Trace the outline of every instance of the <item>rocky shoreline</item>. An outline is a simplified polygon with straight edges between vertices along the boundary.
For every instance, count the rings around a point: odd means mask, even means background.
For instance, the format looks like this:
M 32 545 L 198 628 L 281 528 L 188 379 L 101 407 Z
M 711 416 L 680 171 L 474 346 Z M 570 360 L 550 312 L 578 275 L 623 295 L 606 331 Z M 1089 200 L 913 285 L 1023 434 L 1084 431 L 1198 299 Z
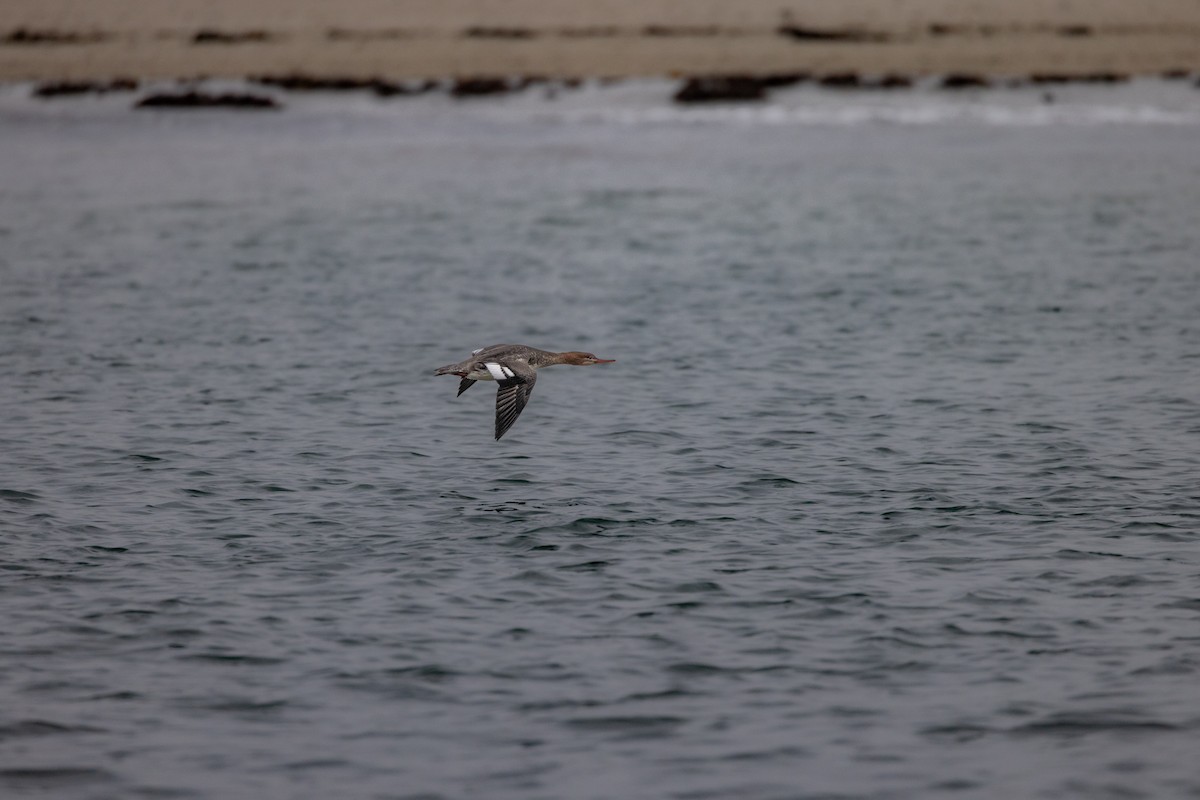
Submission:
M 543 76 L 475 76 L 441 79 L 391 80 L 378 77 L 324 76 L 296 72 L 287 74 L 254 76 L 236 81 L 237 87 L 215 90 L 203 79 L 146 82 L 135 79 L 48 81 L 32 84 L 28 96 L 41 101 L 111 94 L 134 95 L 134 109 L 230 108 L 248 110 L 276 110 L 284 107 L 286 95 L 294 93 L 360 93 L 383 99 L 414 97 L 440 93 L 457 100 L 510 95 L 539 89 L 547 100 L 588 85 L 620 83 L 621 79 L 588 80 L 547 78 Z M 952 73 L 936 76 L 842 72 L 825 74 L 791 73 L 678 76 L 670 98 L 675 104 L 687 106 L 714 103 L 758 103 L 767 101 L 775 90 L 803 86 L 836 92 L 875 91 L 901 91 L 919 88 L 950 92 L 1038 88 L 1045 90 L 1044 98 L 1053 101 L 1052 89 L 1075 84 L 1110 86 L 1126 83 L 1136 76 L 1107 72 L 1079 74 L 1039 73 L 1021 77 L 1000 77 L 966 73 Z M 1200 74 L 1175 69 L 1153 77 L 1164 81 L 1187 82 L 1200 90 Z

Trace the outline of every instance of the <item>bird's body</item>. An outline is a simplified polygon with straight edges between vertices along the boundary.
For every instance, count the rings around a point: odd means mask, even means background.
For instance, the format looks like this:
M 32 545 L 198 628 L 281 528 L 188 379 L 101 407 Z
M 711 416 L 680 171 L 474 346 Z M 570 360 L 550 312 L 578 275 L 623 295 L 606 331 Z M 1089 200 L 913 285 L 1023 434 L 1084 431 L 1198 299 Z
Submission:
M 499 344 L 479 349 L 462 362 L 441 367 L 435 371 L 435 375 L 453 374 L 461 378 L 458 391 L 459 396 L 478 380 L 495 381 L 499 384 L 497 396 L 495 435 L 497 441 L 510 428 L 525 407 L 536 381 L 538 369 L 559 364 L 568 364 L 582 366 L 603 363 L 611 363 L 615 360 L 600 359 L 589 353 L 575 351 L 559 352 L 547 351 L 523 345 Z

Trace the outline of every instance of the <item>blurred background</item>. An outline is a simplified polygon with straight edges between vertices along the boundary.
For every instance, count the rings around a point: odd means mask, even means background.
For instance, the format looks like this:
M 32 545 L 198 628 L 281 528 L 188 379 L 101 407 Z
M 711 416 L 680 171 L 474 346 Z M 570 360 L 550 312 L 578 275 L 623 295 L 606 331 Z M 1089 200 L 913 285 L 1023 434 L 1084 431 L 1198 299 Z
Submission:
M 152 2 L 145 0 L 9 0 L 0 13 L 0 79 L 244 77 L 251 74 L 298 72 L 398 79 L 472 75 L 588 77 L 707 73 L 853 70 L 921 74 L 961 71 L 1020 76 L 1035 72 L 1109 72 L 1143 74 L 1200 68 L 1200 9 L 1190 0 L 1149 0 L 1134 4 L 1113 0 L 1024 0 L 1010 3 L 921 0 L 818 2 L 675 0 L 564 2 L 560 0 L 350 0 L 346 2 L 199 0 Z
M 137 798 L 605 800 L 849 800 L 1197 797 L 1200 550 L 1200 269 L 1200 3 L 1166 0 L 1067 2 L 550 2 L 7 0 L 0 4 L 0 720 L 0 797 L 98 800 Z M 495 388 L 482 382 L 456 399 L 457 380 L 432 374 L 482 346 L 506 342 L 592 352 L 614 364 L 544 369 L 524 414 L 500 442 L 492 440 Z

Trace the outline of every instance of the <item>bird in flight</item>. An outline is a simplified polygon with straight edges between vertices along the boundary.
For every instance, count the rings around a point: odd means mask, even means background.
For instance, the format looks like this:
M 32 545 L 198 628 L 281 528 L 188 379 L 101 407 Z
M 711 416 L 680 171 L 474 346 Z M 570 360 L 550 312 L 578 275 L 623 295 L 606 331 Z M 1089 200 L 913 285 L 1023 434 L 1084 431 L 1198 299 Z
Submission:
M 475 350 L 467 360 L 438 368 L 434 375 L 455 375 L 461 378 L 458 390 L 459 396 L 479 380 L 497 381 L 498 385 L 495 425 L 495 439 L 499 440 L 515 422 L 526 405 L 535 383 L 538 369 L 559 364 L 582 366 L 607 363 L 614 363 L 615 359 L 601 359 L 590 353 L 576 351 L 558 352 L 547 351 L 523 345 L 499 344 Z

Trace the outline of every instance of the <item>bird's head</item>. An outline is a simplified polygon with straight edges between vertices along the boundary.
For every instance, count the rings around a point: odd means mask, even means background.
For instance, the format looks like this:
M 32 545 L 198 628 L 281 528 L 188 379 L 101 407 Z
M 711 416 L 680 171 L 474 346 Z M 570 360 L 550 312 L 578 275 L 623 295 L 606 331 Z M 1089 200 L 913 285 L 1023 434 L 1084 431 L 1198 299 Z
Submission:
M 616 359 L 601 359 L 590 353 L 575 351 L 572 351 L 563 353 L 563 363 L 572 365 L 583 366 L 607 363 L 614 363 Z

